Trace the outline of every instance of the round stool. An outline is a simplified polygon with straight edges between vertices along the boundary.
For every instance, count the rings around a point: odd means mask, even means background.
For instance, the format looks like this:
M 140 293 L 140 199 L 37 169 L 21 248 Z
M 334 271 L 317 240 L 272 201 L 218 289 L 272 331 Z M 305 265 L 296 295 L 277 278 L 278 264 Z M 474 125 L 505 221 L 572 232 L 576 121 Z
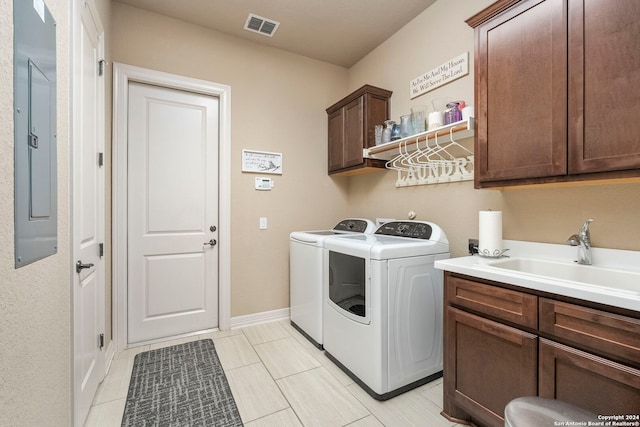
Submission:
M 590 412 L 562 401 L 537 397 L 520 397 L 509 402 L 505 408 L 505 427 L 553 427 L 555 422 L 561 422 L 572 421 L 577 422 L 598 421 L 597 416 Z

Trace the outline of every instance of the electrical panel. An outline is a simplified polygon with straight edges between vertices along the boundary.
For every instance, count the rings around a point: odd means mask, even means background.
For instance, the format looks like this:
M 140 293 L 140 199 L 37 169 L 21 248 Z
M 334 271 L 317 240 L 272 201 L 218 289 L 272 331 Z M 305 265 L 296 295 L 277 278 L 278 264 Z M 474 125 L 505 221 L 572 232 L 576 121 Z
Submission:
M 14 207 L 15 268 L 19 268 L 57 252 L 57 176 L 56 151 L 56 24 L 43 0 L 14 0 L 14 192 L 15 196 Z

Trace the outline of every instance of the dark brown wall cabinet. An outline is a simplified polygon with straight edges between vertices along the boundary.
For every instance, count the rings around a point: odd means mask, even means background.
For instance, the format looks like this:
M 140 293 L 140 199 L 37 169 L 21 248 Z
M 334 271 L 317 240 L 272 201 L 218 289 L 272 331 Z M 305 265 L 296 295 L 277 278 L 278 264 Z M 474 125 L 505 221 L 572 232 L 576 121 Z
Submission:
M 568 181 L 639 177 L 640 172 L 640 99 L 638 92 L 640 85 L 640 3 L 636 0 L 603 0 L 500 0 L 467 21 L 475 30 L 475 88 L 476 122 L 475 153 L 476 165 L 475 187 L 480 188 Z
M 339 174 L 350 175 L 364 172 L 373 168 L 384 168 L 385 161 L 363 158 L 363 149 L 375 146 L 374 124 L 382 124 L 388 119 L 390 112 L 389 99 L 393 92 L 368 85 L 366 85 L 326 109 L 328 116 L 328 174 Z
M 537 396 L 562 400 L 599 414 L 637 414 L 640 409 L 640 311 L 634 316 L 611 312 L 612 308 L 589 303 L 590 307 L 583 306 L 576 300 L 570 302 L 553 299 L 542 293 L 445 272 L 444 367 L 444 390 L 443 415 L 456 422 L 496 427 L 504 426 L 504 408 L 509 401 L 519 396 Z

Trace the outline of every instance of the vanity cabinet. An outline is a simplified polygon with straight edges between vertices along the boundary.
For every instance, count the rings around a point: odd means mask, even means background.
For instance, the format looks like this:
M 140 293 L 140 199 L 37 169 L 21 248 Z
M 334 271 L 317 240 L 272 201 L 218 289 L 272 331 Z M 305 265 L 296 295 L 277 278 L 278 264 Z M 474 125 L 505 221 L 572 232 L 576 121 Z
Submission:
M 384 168 L 385 161 L 363 157 L 363 149 L 375 146 L 374 125 L 381 124 L 388 119 L 390 112 L 389 100 L 393 92 L 368 85 L 366 85 L 326 109 L 328 116 L 328 174 L 336 174 L 351 175 L 368 171 L 372 168 Z
M 614 308 L 586 302 L 583 306 L 579 301 L 501 283 L 445 272 L 444 365 L 444 386 L 443 415 L 452 421 L 462 423 L 473 423 L 479 426 L 504 426 L 504 408 L 509 401 L 519 396 L 537 396 L 559 399 L 579 406 L 598 414 L 637 414 L 640 410 L 640 311 L 635 317 L 615 312 Z
M 470 416 L 476 422 L 482 425 L 504 425 L 502 414 L 506 404 L 516 396 L 529 396 L 537 394 L 537 336 L 520 330 L 449 306 L 446 310 L 444 372 L 444 401 L 443 410 L 450 418 L 465 419 Z
M 482 188 L 553 182 L 640 177 L 640 105 L 635 88 L 640 84 L 640 55 L 638 51 L 638 34 L 640 30 L 640 3 L 635 0 L 619 0 L 613 8 L 607 0 L 500 0 L 466 21 L 475 29 L 475 104 L 476 108 L 475 171 L 475 187 Z

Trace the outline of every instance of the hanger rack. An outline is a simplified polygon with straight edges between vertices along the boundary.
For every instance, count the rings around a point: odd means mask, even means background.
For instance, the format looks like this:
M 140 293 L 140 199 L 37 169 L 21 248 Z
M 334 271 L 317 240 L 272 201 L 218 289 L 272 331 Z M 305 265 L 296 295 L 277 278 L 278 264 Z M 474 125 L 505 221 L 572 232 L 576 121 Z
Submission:
M 373 147 L 364 150 L 364 157 L 387 160 L 386 168 L 398 171 L 397 187 L 421 185 L 473 180 L 473 174 L 474 153 L 457 141 L 474 136 L 473 117 L 465 120 Z

